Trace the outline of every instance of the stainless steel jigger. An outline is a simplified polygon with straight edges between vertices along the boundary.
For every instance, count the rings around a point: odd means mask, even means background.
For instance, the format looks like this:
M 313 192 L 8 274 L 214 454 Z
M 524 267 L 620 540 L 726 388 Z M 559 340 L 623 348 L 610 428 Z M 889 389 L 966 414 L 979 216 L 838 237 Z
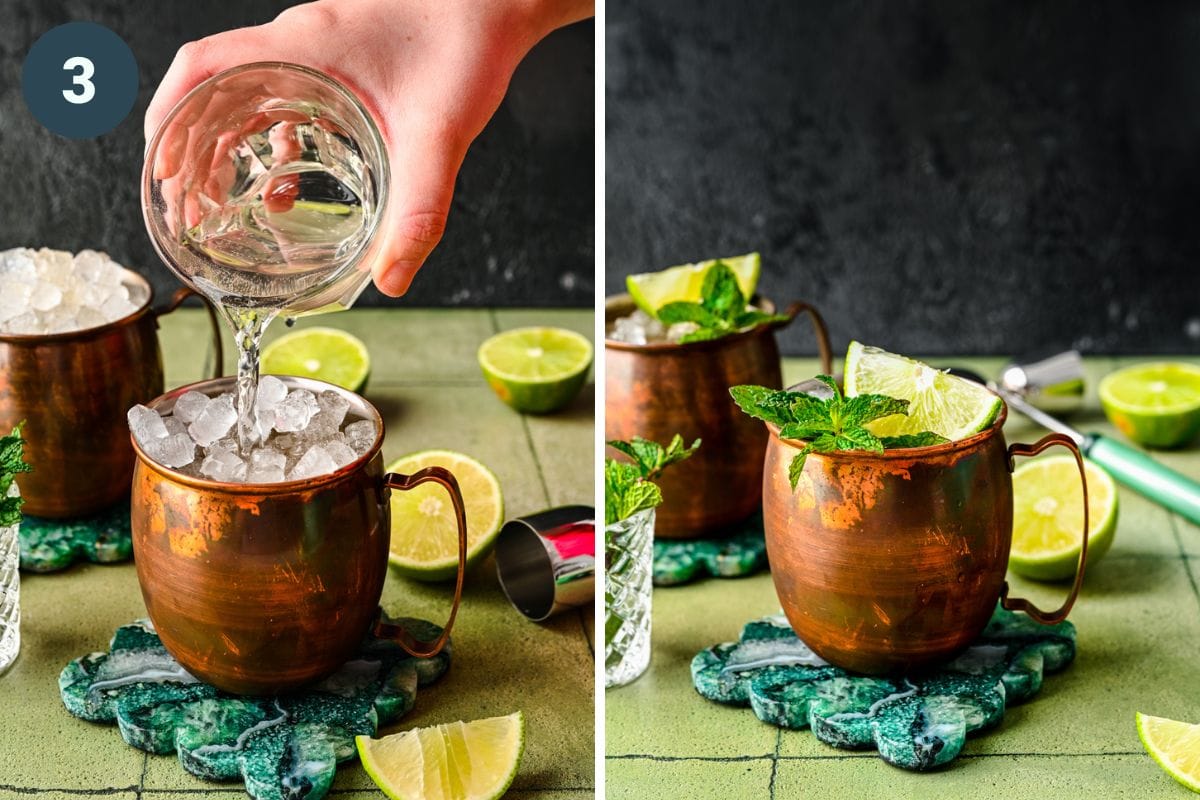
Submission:
M 1085 373 L 1081 354 L 1074 349 L 1034 360 L 1013 361 L 1004 368 L 997 382 L 998 387 L 1018 395 L 1034 407 L 1052 414 L 1067 414 L 1075 412 L 1082 406 L 1085 386 L 1084 377 Z
M 497 538 L 494 552 L 499 582 L 505 594 L 516 609 L 533 621 L 540 622 L 562 611 L 592 602 L 594 598 L 595 556 L 595 509 L 590 506 L 563 506 L 506 522 Z

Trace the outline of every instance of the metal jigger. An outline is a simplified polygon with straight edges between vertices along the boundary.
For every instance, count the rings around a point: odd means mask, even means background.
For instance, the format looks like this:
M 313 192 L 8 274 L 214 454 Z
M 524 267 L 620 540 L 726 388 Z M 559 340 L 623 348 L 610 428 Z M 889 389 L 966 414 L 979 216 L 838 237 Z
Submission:
M 1048 413 L 1062 415 L 1078 411 L 1083 402 L 1085 372 L 1081 355 L 1076 349 L 1045 356 L 1011 362 L 1004 368 L 997 382 L 1000 389 L 1021 396 L 1026 402 Z
M 595 572 L 595 508 L 581 505 L 559 507 L 505 522 L 497 538 L 494 552 L 499 582 L 505 594 L 516 609 L 534 622 L 541 622 L 562 611 L 593 602 L 594 596 Z

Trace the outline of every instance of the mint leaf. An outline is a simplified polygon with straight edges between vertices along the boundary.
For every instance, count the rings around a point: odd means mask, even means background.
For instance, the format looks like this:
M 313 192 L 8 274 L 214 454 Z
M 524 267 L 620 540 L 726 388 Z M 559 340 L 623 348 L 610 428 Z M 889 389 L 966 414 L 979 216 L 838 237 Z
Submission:
M 815 379 L 832 389 L 833 396 L 826 398 L 807 393 L 772 390 L 765 387 L 747 385 L 731 387 L 730 393 L 742 411 L 750 416 L 780 426 L 779 438 L 807 442 L 789 464 L 789 479 L 794 490 L 810 453 L 825 453 L 837 451 L 861 451 L 881 453 L 887 448 L 925 446 L 947 441 L 936 433 L 928 432 L 881 439 L 864 426 L 875 420 L 897 414 L 907 414 L 909 401 L 875 394 L 845 397 L 831 376 L 819 375 Z
M 794 422 L 800 426 L 816 428 L 822 430 L 833 430 L 833 421 L 830 414 L 835 406 L 820 398 L 806 394 L 793 394 L 794 400 L 790 408 Z
M 645 509 L 657 507 L 662 501 L 661 489 L 651 481 L 660 475 L 666 467 L 690 457 L 699 447 L 702 442 L 698 438 L 689 446 L 685 446 L 682 437 L 676 434 L 665 448 L 653 441 L 634 436 L 631 441 L 611 440 L 607 444 L 628 457 L 631 462 L 622 462 L 608 457 L 605 461 L 605 515 L 606 525 L 611 525 Z
M 811 444 L 803 448 L 798 453 L 792 460 L 789 465 L 788 475 L 791 489 L 795 491 L 803 471 L 808 453 L 813 449 Z
M 706 271 L 701 289 L 701 303 L 683 302 L 667 303 L 654 312 L 659 320 L 667 324 L 692 323 L 698 326 L 697 330 L 683 335 L 679 341 L 685 343 L 713 340 L 750 327 L 790 319 L 786 315 L 770 314 L 757 309 L 747 308 L 748 299 L 743 295 L 734 272 L 727 264 L 718 260 Z
M 823 383 L 831 389 L 833 393 L 832 401 L 836 401 L 835 406 L 840 407 L 844 398 L 840 387 L 834 379 L 828 375 L 821 374 L 814 377 L 815 379 Z
M 738 385 L 730 388 L 730 395 L 743 412 L 752 417 L 781 426 L 793 421 L 790 408 L 797 394 L 781 390 L 775 390 L 760 386 L 748 385 Z
M 876 394 L 866 394 L 846 398 L 842 406 L 843 424 L 857 427 L 861 427 L 877 419 L 894 415 L 907 415 L 908 411 L 909 401 Z
M 23 498 L 6 496 L 16 474 L 31 471 L 32 467 L 24 461 L 24 441 L 21 435 L 21 429 L 24 423 L 19 423 L 8 436 L 0 437 L 0 526 L 10 526 L 21 522 L 20 509 L 24 502 Z
M 812 440 L 822 435 L 828 431 L 827 427 L 823 428 L 811 427 L 798 423 L 790 423 L 781 426 L 779 435 L 781 439 L 804 440 Z
M 835 448 L 842 451 L 853 450 L 861 450 L 879 453 L 884 452 L 884 447 L 879 438 L 864 428 L 854 428 L 848 427 L 843 429 L 841 433 L 836 436 L 834 444 Z
M 720 319 L 732 323 L 732 317 L 745 311 L 746 301 L 737 283 L 735 273 L 723 262 L 718 259 L 706 274 L 702 289 L 702 304 L 704 308 Z
M 733 331 L 723 328 L 715 327 L 713 328 L 703 328 L 687 333 L 680 337 L 679 341 L 684 344 L 694 342 L 707 341 L 720 338 Z
M 758 325 L 779 322 L 785 322 L 789 320 L 788 315 L 772 314 L 756 309 L 749 309 L 735 316 L 733 320 L 733 327 L 738 330 Z
M 657 316 L 660 321 L 669 324 L 683 323 L 690 322 L 705 327 L 711 327 L 719 324 L 720 318 L 700 304 L 688 302 L 671 302 L 658 309 Z
M 934 432 L 925 431 L 920 433 L 889 437 L 884 437 L 880 440 L 886 449 L 897 449 L 923 447 L 946 443 L 948 439 Z
M 622 498 L 618 521 L 626 519 L 644 510 L 657 507 L 662 501 L 661 491 L 656 484 L 646 481 L 641 481 L 631 486 Z

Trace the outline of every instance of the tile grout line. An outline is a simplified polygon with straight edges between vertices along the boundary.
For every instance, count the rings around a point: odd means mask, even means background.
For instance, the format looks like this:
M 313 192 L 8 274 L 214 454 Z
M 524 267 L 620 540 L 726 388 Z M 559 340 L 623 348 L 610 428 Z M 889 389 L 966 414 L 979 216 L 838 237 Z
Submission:
M 1168 513 L 1168 519 L 1171 530 L 1180 552 L 1180 558 L 1183 564 L 1184 571 L 1192 590 L 1194 596 L 1199 604 L 1200 602 L 1200 588 L 1198 586 L 1189 564 L 1191 557 L 1185 552 L 1182 539 L 1176 520 L 1176 515 L 1173 513 Z
M 143 752 L 143 763 L 138 785 L 135 794 L 136 800 L 142 800 L 142 796 L 145 789 L 145 782 L 148 766 L 149 752 Z
M 776 779 L 782 739 L 782 729 L 778 728 L 776 732 L 776 738 L 775 749 L 772 757 L 769 784 L 769 796 L 770 800 L 775 800 L 775 795 Z
M 777 756 L 768 753 L 760 755 L 734 756 L 670 756 L 650 754 L 635 754 L 605 755 L 606 761 L 633 761 L 637 760 L 667 763 L 676 762 L 735 763 L 761 761 L 856 761 L 880 757 L 874 753 L 848 754 Z M 1145 751 L 1109 751 L 1107 752 L 1064 752 L 962 753 L 956 758 L 970 760 L 996 758 L 1090 758 L 1110 756 L 1118 757 L 1143 756 Z

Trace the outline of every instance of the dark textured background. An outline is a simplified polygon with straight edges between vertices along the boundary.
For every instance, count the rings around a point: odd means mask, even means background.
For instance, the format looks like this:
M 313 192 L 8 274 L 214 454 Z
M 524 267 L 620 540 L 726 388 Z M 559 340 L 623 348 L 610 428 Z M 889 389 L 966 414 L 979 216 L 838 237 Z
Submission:
M 1011 355 L 1042 347 L 1077 346 L 1089 352 L 1198 352 L 1200 336 L 1200 4 L 1178 2 L 858 2 L 667 0 L 609 0 L 606 30 L 607 291 L 620 291 L 624 274 L 757 249 L 764 255 L 763 292 L 778 300 L 808 298 L 823 309 L 839 348 L 852 338 L 911 353 L 977 352 Z M 811 334 L 798 322 L 783 337 L 785 352 L 814 353 Z
M 222 2 L 179 0 L 0 0 L 0 250 L 15 246 L 46 246 L 70 250 L 97 248 L 149 276 L 161 294 L 180 285 L 156 257 L 142 224 L 138 190 L 143 148 L 142 117 L 155 87 L 181 44 L 225 29 L 267 22 L 292 2 L 281 0 L 229 0 Z M 547 305 L 592 306 L 594 291 L 594 27 L 590 21 L 555 32 L 535 48 L 520 66 L 500 110 L 467 154 L 445 237 L 402 303 L 406 305 Z M 69 141 L 44 130 L 29 113 L 20 94 L 20 73 L 25 54 L 38 36 L 56 25 L 75 20 L 101 23 L 126 38 L 139 62 L 141 85 L 135 110 L 115 131 L 92 141 Z M 393 303 L 370 288 L 359 304 Z

